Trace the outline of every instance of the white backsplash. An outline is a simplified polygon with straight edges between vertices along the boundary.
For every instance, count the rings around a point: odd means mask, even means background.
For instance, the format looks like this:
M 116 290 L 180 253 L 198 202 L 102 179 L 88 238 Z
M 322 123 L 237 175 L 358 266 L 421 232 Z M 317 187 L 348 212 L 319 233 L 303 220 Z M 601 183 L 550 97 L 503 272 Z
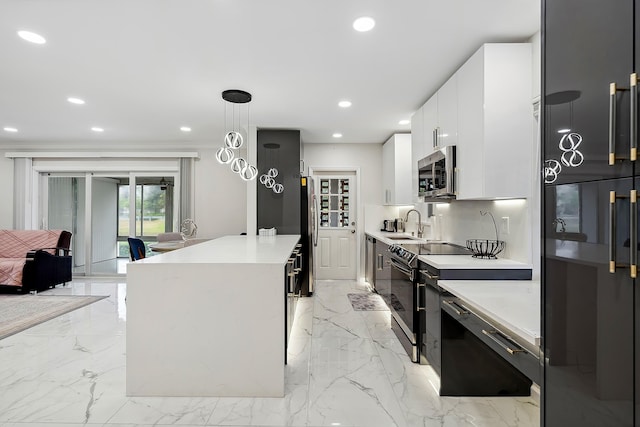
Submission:
M 428 217 L 429 209 L 429 204 L 425 203 L 416 204 L 415 208 L 421 212 L 426 238 L 451 242 L 465 246 L 467 239 L 496 239 L 495 227 L 490 215 L 481 215 L 480 211 L 493 213 L 498 230 L 498 239 L 506 242 L 505 250 L 498 255 L 499 258 L 507 258 L 532 264 L 531 220 L 527 200 L 523 199 L 516 200 L 482 201 L 453 201 L 449 203 L 432 204 L 432 216 Z M 416 230 L 418 216 L 412 213 L 405 229 L 409 232 Z M 504 234 L 501 228 L 502 217 L 509 217 L 509 234 Z M 410 207 L 398 209 L 400 216 L 404 218 Z
M 370 204 L 365 204 L 363 209 L 365 230 L 368 231 L 378 231 L 382 229 L 384 219 L 391 220 L 399 217 L 399 206 L 386 206 Z

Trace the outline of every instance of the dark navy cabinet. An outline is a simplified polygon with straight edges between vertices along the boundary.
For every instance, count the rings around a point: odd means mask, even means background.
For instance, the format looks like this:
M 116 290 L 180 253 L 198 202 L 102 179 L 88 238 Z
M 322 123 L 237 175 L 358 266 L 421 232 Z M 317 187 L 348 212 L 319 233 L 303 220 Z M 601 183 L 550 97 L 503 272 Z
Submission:
M 547 427 L 582 426 L 640 426 L 640 379 L 640 310 L 637 272 L 638 242 L 638 215 L 637 192 L 640 188 L 640 169 L 637 159 L 637 101 L 634 73 L 640 70 L 638 34 L 640 0 L 543 0 L 542 49 L 542 158 L 543 162 L 542 271 L 544 378 L 542 382 L 542 424 Z

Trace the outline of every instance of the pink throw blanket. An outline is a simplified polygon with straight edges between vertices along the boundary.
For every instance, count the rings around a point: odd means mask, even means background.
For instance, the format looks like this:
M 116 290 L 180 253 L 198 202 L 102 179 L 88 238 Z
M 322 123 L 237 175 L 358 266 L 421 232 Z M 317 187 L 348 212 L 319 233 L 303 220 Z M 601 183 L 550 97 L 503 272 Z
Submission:
M 58 242 L 62 230 L 0 230 L 0 284 L 15 286 L 22 286 L 22 275 L 27 253 L 32 250 L 47 248 L 55 248 Z

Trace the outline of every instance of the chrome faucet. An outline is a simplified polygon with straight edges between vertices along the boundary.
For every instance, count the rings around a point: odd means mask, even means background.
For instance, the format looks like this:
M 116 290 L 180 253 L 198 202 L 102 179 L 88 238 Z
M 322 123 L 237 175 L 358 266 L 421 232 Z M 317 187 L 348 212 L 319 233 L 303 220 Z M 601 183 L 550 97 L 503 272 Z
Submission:
M 418 221 L 417 225 L 418 237 L 421 238 L 423 237 L 423 227 L 421 219 L 421 212 L 415 209 L 411 209 L 406 213 L 405 223 L 408 223 L 408 218 L 410 213 L 415 211 L 418 215 Z

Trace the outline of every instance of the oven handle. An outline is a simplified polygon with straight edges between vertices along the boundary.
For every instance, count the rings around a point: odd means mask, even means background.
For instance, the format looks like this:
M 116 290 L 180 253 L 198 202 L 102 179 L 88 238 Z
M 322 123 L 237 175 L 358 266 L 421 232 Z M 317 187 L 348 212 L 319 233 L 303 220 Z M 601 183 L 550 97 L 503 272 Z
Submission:
M 413 279 L 413 273 L 411 268 L 406 267 L 393 259 L 390 259 L 389 262 L 390 265 L 409 277 L 412 281 Z

